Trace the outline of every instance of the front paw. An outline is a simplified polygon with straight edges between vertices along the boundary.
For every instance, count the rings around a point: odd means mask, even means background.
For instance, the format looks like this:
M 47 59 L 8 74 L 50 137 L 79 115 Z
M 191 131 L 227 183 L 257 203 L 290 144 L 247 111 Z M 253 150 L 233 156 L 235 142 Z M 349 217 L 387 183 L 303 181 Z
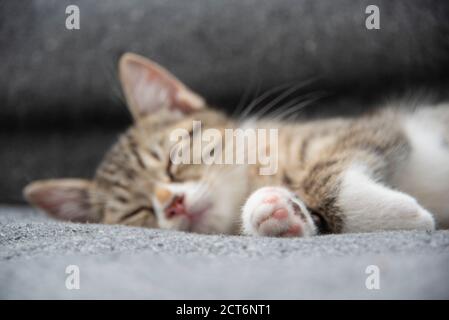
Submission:
M 243 233 L 250 235 L 285 237 L 299 237 L 310 236 L 316 234 L 316 228 L 310 215 L 305 206 L 293 193 L 286 189 L 281 187 L 264 187 L 254 192 L 248 199 L 244 206 L 242 215 L 243 221 Z

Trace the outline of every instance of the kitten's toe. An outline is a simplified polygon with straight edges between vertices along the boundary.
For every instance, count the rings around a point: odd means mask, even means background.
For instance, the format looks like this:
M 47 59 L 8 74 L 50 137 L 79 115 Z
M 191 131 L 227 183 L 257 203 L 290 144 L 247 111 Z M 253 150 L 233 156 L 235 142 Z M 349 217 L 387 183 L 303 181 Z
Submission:
M 245 204 L 243 212 L 243 225 L 245 234 L 265 236 L 288 237 L 296 237 L 309 236 L 315 234 L 316 230 L 310 215 L 301 201 L 294 196 L 291 192 L 284 188 L 278 187 L 267 187 L 258 190 L 252 194 Z
M 413 199 L 405 203 L 405 201 L 400 207 L 399 205 L 398 214 L 405 225 L 405 229 L 413 229 L 420 230 L 431 231 L 435 230 L 435 221 L 432 214 L 428 211 L 422 207 Z

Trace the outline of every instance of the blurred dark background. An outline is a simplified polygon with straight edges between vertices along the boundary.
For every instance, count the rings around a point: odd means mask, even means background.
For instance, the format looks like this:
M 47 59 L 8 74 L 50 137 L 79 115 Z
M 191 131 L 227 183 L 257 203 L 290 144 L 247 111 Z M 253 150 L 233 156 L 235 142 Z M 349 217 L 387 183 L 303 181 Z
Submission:
M 415 91 L 430 93 L 434 100 L 445 100 L 449 91 L 449 1 L 403 0 L 398 1 L 384 0 L 188 0 L 37 0 L 27 1 L 1 0 L 0 5 L 0 202 L 22 202 L 21 188 L 32 179 L 58 177 L 90 177 L 101 157 L 116 137 L 131 121 L 124 103 L 116 73 L 116 63 L 122 52 L 131 51 L 144 55 L 165 66 L 189 86 L 201 94 L 212 104 L 231 112 L 242 100 L 247 103 L 257 95 L 282 84 L 296 84 L 312 78 L 318 79 L 304 88 L 302 94 L 313 91 L 326 91 L 327 97 L 301 111 L 306 116 L 359 113 L 379 105 L 385 98 Z M 380 30 L 367 30 L 365 26 L 365 8 L 372 3 L 380 8 Z M 67 30 L 65 9 L 70 3 L 80 7 L 80 30 Z

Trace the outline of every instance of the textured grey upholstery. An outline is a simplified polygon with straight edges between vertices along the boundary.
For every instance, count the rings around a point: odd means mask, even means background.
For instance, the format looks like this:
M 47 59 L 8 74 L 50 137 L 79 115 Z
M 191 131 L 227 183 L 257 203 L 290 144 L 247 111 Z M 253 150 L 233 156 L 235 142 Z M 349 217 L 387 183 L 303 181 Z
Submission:
M 449 231 L 438 231 L 433 233 L 404 231 L 364 234 L 331 235 L 304 239 L 289 239 L 225 236 L 211 236 L 169 231 L 104 225 L 85 225 L 55 222 L 24 208 L 2 207 L 0 211 L 0 298 L 55 299 L 130 299 L 346 299 L 449 299 L 448 267 L 449 263 Z M 67 290 L 65 283 L 67 275 L 65 271 L 68 265 L 78 265 L 80 272 L 80 290 Z M 365 284 L 367 277 L 366 268 L 371 265 L 379 267 L 380 290 L 368 290 Z

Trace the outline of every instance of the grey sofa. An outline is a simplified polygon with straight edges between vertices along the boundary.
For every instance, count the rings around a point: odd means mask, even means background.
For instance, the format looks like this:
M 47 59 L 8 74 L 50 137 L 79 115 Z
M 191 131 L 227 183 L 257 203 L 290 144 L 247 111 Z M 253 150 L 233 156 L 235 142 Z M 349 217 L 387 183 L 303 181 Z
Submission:
M 243 237 L 205 236 L 114 226 L 80 225 L 50 221 L 37 212 L 23 207 L 21 190 L 26 183 L 37 178 L 91 176 L 103 153 L 130 121 L 116 76 L 116 63 L 122 52 L 131 51 L 147 56 L 165 66 L 215 106 L 231 112 L 247 92 L 247 100 L 281 84 L 296 84 L 314 78 L 299 94 L 315 91 L 326 91 L 326 97 L 301 111 L 306 117 L 360 113 L 376 107 L 387 97 L 395 97 L 408 92 L 430 93 L 434 100 L 447 99 L 449 84 L 449 8 L 447 1 L 389 0 L 217 0 L 161 0 L 93 1 L 40 0 L 26 1 L 0 1 L 0 204 L 0 298 L 128 298 L 449 298 L 448 267 L 449 234 L 443 230 L 433 233 L 399 232 L 359 235 L 325 236 L 314 239 L 259 239 Z M 83 274 L 83 290 L 67 291 L 63 285 L 64 269 L 67 264 L 79 264 Z M 368 264 L 378 264 L 385 277 L 381 290 L 371 291 L 364 287 L 365 269 Z M 65 7 L 76 3 L 80 9 L 81 25 L 79 30 L 66 30 L 65 25 Z M 380 30 L 367 30 L 365 7 L 375 3 L 380 9 Z

